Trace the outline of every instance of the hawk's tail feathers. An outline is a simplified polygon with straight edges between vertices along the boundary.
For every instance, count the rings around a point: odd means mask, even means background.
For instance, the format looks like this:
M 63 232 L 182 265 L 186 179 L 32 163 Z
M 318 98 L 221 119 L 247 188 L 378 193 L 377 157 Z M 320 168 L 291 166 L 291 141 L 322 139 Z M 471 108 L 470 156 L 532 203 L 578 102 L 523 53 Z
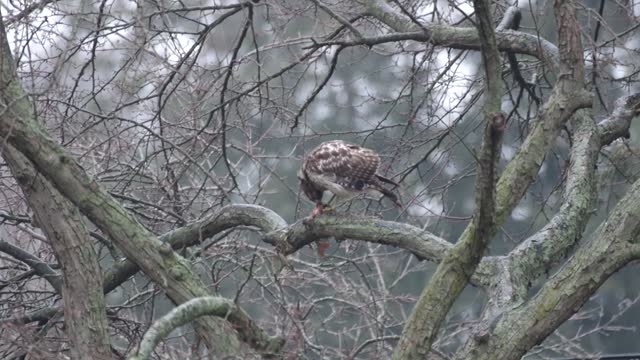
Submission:
M 402 208 L 402 204 L 399 200 L 397 195 L 391 191 L 381 186 L 379 186 L 377 190 L 381 192 L 384 196 L 388 197 L 394 204 L 400 208 Z
M 397 187 L 400 185 L 394 181 L 380 175 L 376 174 L 375 173 L 376 178 L 381 181 L 385 183 L 387 183 L 393 185 Z

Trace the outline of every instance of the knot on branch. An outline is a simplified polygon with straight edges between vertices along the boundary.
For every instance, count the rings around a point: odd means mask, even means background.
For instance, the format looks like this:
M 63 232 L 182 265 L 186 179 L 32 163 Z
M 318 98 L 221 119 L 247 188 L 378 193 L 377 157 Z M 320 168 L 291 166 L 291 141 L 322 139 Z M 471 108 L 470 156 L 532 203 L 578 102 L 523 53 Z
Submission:
M 502 133 L 506 129 L 507 123 L 507 116 L 504 112 L 500 111 L 490 114 L 491 121 L 491 124 L 493 131 L 497 135 L 498 132 Z
M 295 251 L 289 242 L 290 234 L 290 228 L 282 228 L 266 233 L 263 237 L 263 241 L 274 246 L 277 252 L 284 255 L 289 254 Z
M 165 243 L 160 244 L 158 248 L 158 251 L 161 255 L 166 257 L 172 255 L 173 251 L 171 246 L 169 243 L 163 242 Z
M 577 102 L 577 107 L 578 109 L 583 108 L 588 108 L 592 107 L 594 95 L 593 93 L 588 91 L 584 89 L 581 89 L 575 93 L 575 98 Z

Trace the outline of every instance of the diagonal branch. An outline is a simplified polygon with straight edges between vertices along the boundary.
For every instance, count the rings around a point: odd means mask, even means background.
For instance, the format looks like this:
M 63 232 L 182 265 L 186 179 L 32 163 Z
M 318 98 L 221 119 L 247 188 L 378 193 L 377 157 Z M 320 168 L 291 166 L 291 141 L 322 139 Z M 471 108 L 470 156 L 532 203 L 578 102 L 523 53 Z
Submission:
M 502 93 L 502 83 L 500 73 L 501 63 L 499 51 L 496 42 L 490 8 L 490 2 L 486 0 L 475 0 L 474 4 L 478 21 L 478 31 L 480 35 L 483 63 L 486 77 L 486 95 L 484 111 L 485 127 L 483 142 L 478 155 L 476 186 L 476 207 L 471 224 L 461 239 L 446 255 L 420 296 L 406 324 L 401 338 L 393 355 L 393 359 L 421 359 L 428 355 L 441 324 L 452 305 L 469 281 L 481 259 L 489 241 L 496 233 L 495 214 L 495 187 L 497 176 L 497 165 L 500 155 L 502 136 L 506 127 L 506 116 L 500 110 L 500 100 Z
M 328 6 L 319 0 L 309 0 L 325 12 L 345 27 L 350 30 L 357 39 L 362 39 L 363 37 L 359 30 L 354 27 L 351 22 L 344 18 L 340 15 L 335 12 Z
M 26 264 L 34 270 L 36 274 L 37 274 L 44 278 L 54 288 L 56 292 L 61 293 L 62 283 L 62 278 L 59 273 L 54 270 L 45 262 L 28 252 L 4 240 L 0 240 L 0 251 Z
M 467 342 L 462 356 L 468 358 L 490 358 L 513 359 L 519 358 L 532 346 L 543 338 L 531 343 L 532 327 L 539 325 L 521 326 L 528 320 L 519 319 L 517 330 L 512 324 L 507 332 L 502 332 L 495 327 L 501 316 L 507 316 L 512 308 L 524 302 L 528 284 L 562 258 L 563 254 L 580 239 L 590 215 L 595 196 L 594 168 L 601 143 L 591 113 L 582 109 L 574 115 L 576 128 L 568 177 L 565 192 L 565 201 L 560 210 L 546 226 L 519 246 L 508 256 L 497 260 L 498 266 L 506 270 L 496 276 L 496 285 L 490 289 L 491 298 L 483 316 L 485 325 Z M 563 1 L 557 0 L 555 6 L 556 20 L 558 24 L 558 36 L 560 45 L 561 73 L 552 96 L 565 100 L 569 95 L 582 92 L 584 72 L 580 34 L 573 1 Z M 519 339 L 512 349 L 500 355 L 495 355 L 495 348 L 506 349 L 505 343 L 514 343 L 513 339 Z M 492 341 L 502 345 L 492 347 L 487 346 Z M 540 139 L 549 142 L 553 140 L 554 136 Z M 542 129 L 543 125 L 537 123 L 536 127 Z
M 331 216 L 319 216 L 312 224 L 304 224 L 302 220 L 289 225 L 274 211 L 258 205 L 236 204 L 226 206 L 203 219 L 162 235 L 159 239 L 177 250 L 202 243 L 204 240 L 222 232 L 237 227 L 248 227 L 255 228 L 263 234 L 263 241 L 274 246 L 285 255 L 292 254 L 321 238 L 333 237 L 340 239 L 354 239 L 374 243 L 398 247 L 409 251 L 419 258 L 436 262 L 440 261 L 452 246 L 449 242 L 423 229 L 407 224 L 382 220 L 373 217 Z M 104 293 L 111 292 L 140 270 L 139 266 L 126 258 L 115 264 L 104 276 Z M 56 308 L 46 308 L 32 313 L 3 320 L 21 323 L 26 323 L 49 318 L 57 312 Z
M 65 328 L 72 345 L 70 351 L 71 359 L 83 359 L 89 351 L 97 359 L 105 359 L 111 356 L 109 343 L 108 326 L 100 265 L 93 244 L 89 238 L 89 233 L 77 208 L 65 198 L 42 176 L 35 169 L 32 163 L 11 145 L 6 144 L 3 149 L 3 156 L 10 168 L 28 202 L 40 227 L 44 232 L 60 266 L 62 276 L 61 287 L 55 289 L 62 295 L 65 317 Z
M 470 337 L 463 351 L 465 357 L 472 358 L 485 341 L 485 336 L 491 332 L 491 328 L 497 319 L 515 306 L 524 302 L 531 284 L 564 258 L 581 238 L 592 211 L 596 195 L 595 188 L 595 166 L 600 146 L 599 138 L 591 112 L 587 110 L 580 110 L 574 116 L 575 128 L 569 168 L 565 188 L 563 205 L 549 222 L 541 229 L 520 244 L 506 256 L 492 257 L 486 260 L 492 267 L 492 276 L 486 276 L 482 279 L 491 278 L 493 283 L 483 287 L 488 291 L 489 298 L 474 336 Z

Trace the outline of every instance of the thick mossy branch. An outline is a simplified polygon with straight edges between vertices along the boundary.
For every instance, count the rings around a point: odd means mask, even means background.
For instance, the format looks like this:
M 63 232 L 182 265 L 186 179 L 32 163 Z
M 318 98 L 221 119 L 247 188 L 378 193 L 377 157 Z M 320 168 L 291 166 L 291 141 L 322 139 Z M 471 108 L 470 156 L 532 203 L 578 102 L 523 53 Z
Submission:
M 441 46 L 449 48 L 465 50 L 480 50 L 481 38 L 477 28 L 458 27 L 447 25 L 428 23 L 421 23 L 422 27 L 428 31 L 426 32 L 416 25 L 406 16 L 381 0 L 365 0 L 365 4 L 369 14 L 388 26 L 397 33 L 388 35 L 398 37 L 403 35 L 409 40 L 427 42 L 435 46 Z M 557 72 L 559 65 L 559 52 L 557 47 L 549 41 L 535 35 L 517 31 L 507 30 L 495 32 L 496 43 L 500 51 L 507 51 L 519 54 L 531 55 L 546 63 L 552 71 Z M 363 38 L 362 42 L 374 41 L 380 43 L 374 39 Z M 354 46 L 358 41 L 353 41 Z
M 579 27 L 575 14 L 573 1 L 565 1 L 562 5 L 556 4 L 556 22 L 560 25 L 558 29 L 559 57 L 558 80 L 551 95 L 544 104 L 536 122 L 533 128 L 515 156 L 506 167 L 498 183 L 497 194 L 497 222 L 502 224 L 520 200 L 536 176 L 543 161 L 558 135 L 562 127 L 576 111 L 582 108 L 591 107 L 592 103 L 592 94 L 583 89 L 584 67 Z
M 141 342 L 137 353 L 129 357 L 129 360 L 144 360 L 148 359 L 151 353 L 158 343 L 176 328 L 187 324 L 200 317 L 208 315 L 222 318 L 229 319 L 231 323 L 241 323 L 247 319 L 248 315 L 238 307 L 230 300 L 218 297 L 202 297 L 193 299 L 176 307 L 160 319 L 155 321 L 153 325 L 146 332 Z M 244 325 L 252 330 L 252 335 L 244 340 L 251 343 L 257 341 L 262 342 L 259 344 L 251 344 L 255 347 L 264 349 L 263 354 L 268 356 L 277 354 L 284 344 L 284 339 L 264 336 L 260 330 L 251 323 L 247 323 Z
M 583 305 L 609 276 L 640 255 L 640 246 L 638 242 L 640 238 L 640 181 L 636 181 L 624 198 L 618 203 L 606 221 L 597 228 L 589 242 L 578 249 L 565 265 L 546 283 L 534 298 L 524 305 L 510 309 L 497 322 L 492 333 L 467 351 L 460 358 L 485 360 L 494 359 L 519 359 L 533 346 L 539 343 L 556 329 Z
M 564 258 L 580 238 L 592 213 L 596 195 L 595 169 L 600 147 L 600 138 L 595 125 L 592 111 L 584 109 L 578 111 L 574 116 L 574 131 L 572 135 L 573 145 L 563 195 L 562 205 L 547 225 L 519 245 L 507 255 L 511 258 L 512 269 L 524 283 L 530 283 Z
M 332 216 L 322 215 L 309 222 L 302 220 L 289 225 L 277 214 L 270 209 L 255 205 L 236 204 L 226 206 L 201 220 L 160 236 L 160 240 L 169 244 L 175 250 L 200 244 L 203 240 L 235 227 L 251 227 L 263 234 L 263 241 L 274 246 L 285 255 L 293 254 L 302 248 L 320 239 L 332 237 L 339 239 L 351 239 L 393 246 L 407 250 L 420 259 L 439 262 L 453 245 L 423 229 L 407 224 L 382 220 L 371 217 L 359 217 L 348 215 Z M 125 259 L 118 262 L 105 274 L 104 283 L 105 294 L 112 291 L 140 270 L 136 264 Z M 7 320 L 22 323 L 38 321 L 45 317 L 49 317 L 56 313 L 53 307 L 47 309 Z
M 486 91 L 484 110 L 485 128 L 483 142 L 477 156 L 477 173 L 475 191 L 475 209 L 472 221 L 465 234 L 445 256 L 426 286 L 418 300 L 404 328 L 403 333 L 392 358 L 399 360 L 425 358 L 431 350 L 431 346 L 450 308 L 471 278 L 485 251 L 489 241 L 495 234 L 495 186 L 497 178 L 497 165 L 499 160 L 503 134 L 506 127 L 506 116 L 500 110 L 502 92 L 501 61 L 493 27 L 490 4 L 489 0 L 474 0 L 486 79 L 485 83 Z
M 291 226 L 267 233 L 262 240 L 277 247 L 280 251 L 286 255 L 294 253 L 303 247 L 320 239 L 331 237 L 338 239 L 353 239 L 393 246 L 408 250 L 419 258 L 434 261 L 440 261 L 451 247 L 451 243 L 434 235 L 429 232 L 411 225 L 402 223 L 387 221 L 375 218 L 357 217 L 348 215 L 340 216 L 330 216 L 322 215 L 309 222 L 305 220 L 299 221 Z
M 563 205 L 546 226 L 524 241 L 507 255 L 491 258 L 496 270 L 493 277 L 485 276 L 494 281 L 486 287 L 490 299 L 483 312 L 481 324 L 475 331 L 476 335 L 469 338 L 463 353 L 472 359 L 491 332 L 490 325 L 500 316 L 525 301 L 530 284 L 563 259 L 582 237 L 584 229 L 591 215 L 596 195 L 595 188 L 595 165 L 600 147 L 599 136 L 590 110 L 579 110 L 574 116 L 575 131 L 572 135 L 573 144 L 565 188 Z
M 518 283 L 496 279 L 496 285 L 509 287 L 505 289 L 496 289 L 496 293 L 505 294 L 511 292 L 513 302 L 509 303 L 509 296 L 505 296 L 505 301 L 492 301 L 483 316 L 485 322 L 494 322 L 490 317 L 508 313 L 510 307 L 522 301 L 527 279 L 521 277 L 524 270 L 532 277 L 536 276 L 541 269 L 548 269 L 554 262 L 558 261 L 563 253 L 580 238 L 589 216 L 590 207 L 594 200 L 594 167 L 600 141 L 590 114 L 578 114 L 576 122 L 578 135 L 584 138 L 575 139 L 572 172 L 572 178 L 568 179 L 566 193 L 570 198 L 556 224 L 550 223 L 545 230 L 549 231 L 540 243 L 534 243 L 535 239 L 522 247 L 519 256 L 507 259 L 521 262 L 513 267 L 507 262 L 508 276 L 518 278 Z M 545 106 L 539 122 L 527 139 L 520 152 L 509 165 L 498 185 L 499 202 L 504 208 L 498 210 L 498 216 L 504 218 L 516 204 L 513 200 L 518 199 L 523 195 L 534 175 L 530 170 L 537 170 L 563 122 L 577 110 L 581 101 L 585 101 L 583 85 L 584 70 L 581 39 L 573 1 L 559 1 L 555 2 L 555 13 L 558 26 L 558 39 L 560 46 L 560 75 L 551 97 Z M 512 333 L 499 334 L 491 329 L 481 329 L 467 343 L 462 357 L 476 358 L 487 353 L 485 346 L 488 338 L 497 337 L 495 341 L 500 342 L 503 335 L 512 338 L 520 336 L 526 337 L 531 330 L 522 326 L 516 336 Z M 511 354 L 507 357 L 494 355 L 494 358 L 514 359 L 521 357 Z M 522 184 L 506 181 L 519 178 L 528 180 Z M 565 116 L 546 117 L 545 111 Z M 560 227 L 560 232 L 554 233 L 556 226 Z M 556 251 L 553 256 L 545 250 Z M 521 168 L 522 164 L 527 164 L 528 168 Z M 553 238 L 556 234 L 565 238 Z M 532 262 L 540 262 L 539 268 Z M 549 110 L 557 108 L 554 112 Z
M 566 94 L 557 86 L 550 98 L 545 102 L 534 126 L 515 156 L 506 166 L 497 184 L 497 217 L 498 223 L 503 223 L 518 203 L 536 177 L 545 157 L 559 134 L 562 127 L 579 108 L 591 107 L 591 96 L 585 91 L 580 90 L 572 94 Z
M 170 244 L 172 248 L 176 250 L 198 244 L 206 239 L 224 231 L 239 226 L 255 227 L 265 233 L 269 233 L 286 227 L 287 223 L 280 216 L 270 209 L 256 205 L 244 204 L 237 204 L 223 207 L 205 218 L 165 234 L 159 237 L 162 242 Z M 104 283 L 105 293 L 110 292 L 140 270 L 135 263 L 127 259 L 123 259 L 115 264 L 110 271 L 105 273 Z

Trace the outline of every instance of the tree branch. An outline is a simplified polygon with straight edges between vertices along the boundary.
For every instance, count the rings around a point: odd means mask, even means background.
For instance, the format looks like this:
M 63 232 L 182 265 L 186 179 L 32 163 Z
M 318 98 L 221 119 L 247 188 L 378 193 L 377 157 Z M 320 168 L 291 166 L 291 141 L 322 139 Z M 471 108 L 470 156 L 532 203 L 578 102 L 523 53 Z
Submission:
M 563 259 L 582 237 L 583 232 L 592 212 L 596 196 L 595 164 L 599 153 L 600 143 L 591 112 L 587 110 L 579 110 L 574 116 L 576 128 L 573 134 L 573 144 L 562 206 L 547 225 L 519 245 L 506 256 L 493 257 L 488 260 L 493 266 L 493 276 L 483 277 L 492 279 L 492 283 L 484 287 L 488 292 L 488 302 L 483 312 L 481 324 L 467 342 L 464 352 L 467 356 L 472 357 L 473 349 L 486 340 L 485 336 L 491 332 L 491 327 L 500 316 L 526 300 L 528 290 L 533 282 Z
M 598 132 L 600 133 L 602 146 L 608 145 L 620 137 L 628 138 L 630 137 L 629 128 L 634 117 L 640 114 L 640 93 L 636 93 L 619 99 L 617 100 L 612 114 L 598 124 Z
M 506 257 L 498 260 L 498 267 L 507 270 L 495 279 L 495 286 L 490 287 L 490 301 L 483 315 L 483 325 L 467 343 L 464 350 L 464 357 L 475 358 L 486 350 L 487 337 L 493 335 L 493 327 L 499 316 L 505 315 L 516 305 L 523 302 L 530 282 L 562 258 L 581 236 L 590 214 L 592 205 L 595 200 L 595 189 L 594 168 L 600 146 L 600 141 L 590 112 L 583 110 L 574 115 L 576 125 L 571 162 L 565 190 L 565 202 L 556 216 L 540 231 L 519 246 Z M 554 90 L 554 95 L 581 91 L 583 84 L 583 70 L 579 29 L 576 22 L 574 3 L 570 2 L 556 2 L 556 17 L 559 24 L 559 41 L 561 45 L 561 67 L 568 75 L 563 79 L 562 75 Z M 509 334 L 500 334 L 512 338 L 515 329 L 511 329 Z M 517 329 L 523 334 L 527 334 L 532 329 Z
M 422 40 L 417 41 L 429 42 L 435 46 L 445 46 L 449 48 L 468 50 L 480 50 L 481 38 L 476 28 L 455 27 L 447 25 L 423 23 L 422 27 L 428 31 L 427 33 L 413 23 L 410 18 L 397 11 L 381 0 L 366 0 L 365 3 L 369 14 L 399 33 L 412 33 L 416 36 L 422 35 Z M 507 30 L 496 32 L 496 41 L 500 51 L 512 51 L 516 53 L 532 55 L 545 62 L 553 71 L 557 71 L 559 64 L 559 55 L 558 48 L 546 39 L 534 35 L 515 31 Z
M 274 246 L 285 255 L 293 254 L 302 248 L 322 238 L 333 237 L 337 239 L 354 239 L 406 249 L 421 259 L 439 262 L 452 246 L 449 242 L 415 226 L 373 218 L 352 217 L 347 215 L 333 216 L 324 215 L 317 218 L 312 223 L 304 224 L 302 220 L 289 225 L 274 211 L 258 205 L 237 204 L 225 206 L 206 218 L 160 236 L 160 240 L 170 245 L 175 250 L 199 244 L 206 239 L 226 230 L 240 226 L 254 227 L 263 233 L 263 241 Z M 116 263 L 104 276 L 104 290 L 106 294 L 115 289 L 140 270 L 136 264 L 129 260 L 124 259 Z M 44 316 L 55 314 L 49 307 L 41 311 L 6 320 L 25 323 L 40 319 Z
M 577 111 L 574 117 L 575 128 L 572 135 L 573 143 L 571 155 L 563 197 L 562 206 L 546 226 L 524 241 L 508 254 L 513 264 L 513 271 L 521 277 L 523 283 L 528 283 L 533 281 L 554 265 L 564 258 L 571 248 L 581 237 L 588 220 L 593 210 L 596 194 L 595 168 L 600 148 L 600 139 L 598 135 L 591 111 L 586 109 Z
M 35 273 L 42 277 L 53 287 L 56 292 L 61 293 L 62 283 L 62 279 L 59 273 L 54 270 L 45 262 L 26 251 L 4 240 L 0 240 L 0 252 L 5 253 L 18 260 L 26 264 L 35 271 Z
M 466 352 L 463 358 L 471 358 L 480 360 L 497 359 L 519 359 L 533 346 L 539 343 L 556 329 L 582 306 L 609 276 L 631 261 L 640 257 L 640 191 L 640 180 L 637 180 L 624 198 L 616 206 L 608 218 L 597 228 L 589 242 L 578 249 L 565 265 L 547 282 L 533 299 L 524 305 L 512 308 L 500 318 L 495 321 L 493 333 L 476 342 L 472 351 Z
M 7 144 L 3 148 L 3 156 L 22 190 L 36 218 L 40 228 L 44 231 L 61 269 L 62 277 L 61 288 L 56 289 L 62 296 L 64 307 L 66 331 L 72 344 L 70 351 L 72 360 L 85 358 L 87 353 L 91 353 L 95 359 L 106 359 L 111 357 L 105 301 L 103 292 L 102 275 L 96 252 L 78 209 L 65 198 L 42 176 L 34 169 L 33 164 L 11 145 Z
M 379 244 L 394 246 L 408 250 L 420 259 L 427 259 L 433 261 L 440 261 L 452 246 L 449 242 L 436 236 L 431 233 L 408 224 L 381 220 L 376 218 L 364 218 L 345 215 L 337 216 L 323 216 L 316 217 L 313 222 L 306 224 L 301 221 L 291 225 L 265 234 L 263 240 L 268 243 L 277 247 L 285 255 L 291 254 L 305 246 L 323 238 L 334 237 L 338 239 L 356 239 Z
M 503 133 L 506 127 L 506 116 L 500 110 L 502 92 L 501 67 L 501 60 L 494 33 L 490 2 L 486 0 L 475 0 L 474 5 L 478 22 L 483 62 L 486 78 L 486 97 L 484 109 L 485 127 L 483 142 L 477 157 L 478 161 L 475 194 L 475 209 L 472 221 L 466 232 L 451 250 L 447 253 L 424 289 L 407 322 L 393 356 L 396 360 L 413 359 L 421 359 L 428 355 L 441 324 L 449 310 L 470 279 L 485 252 L 488 242 L 496 233 L 495 216 L 495 186 L 497 178 L 497 165 L 499 160 Z
M 146 332 L 141 342 L 137 353 L 129 357 L 129 360 L 146 360 L 159 342 L 177 327 L 187 324 L 202 316 L 209 315 L 227 319 L 233 323 L 243 323 L 248 319 L 248 315 L 238 307 L 230 300 L 218 297 L 203 297 L 193 299 L 176 307 L 160 319 L 156 320 L 152 326 Z M 269 355 L 273 355 L 278 353 L 284 344 L 284 339 L 280 338 L 273 342 L 271 338 L 261 338 L 263 335 L 262 331 L 251 322 L 248 322 L 244 325 L 252 330 L 252 334 L 244 340 L 250 343 L 253 341 L 263 341 L 265 344 L 251 344 L 255 348 L 262 348 L 266 349 L 262 354 Z

